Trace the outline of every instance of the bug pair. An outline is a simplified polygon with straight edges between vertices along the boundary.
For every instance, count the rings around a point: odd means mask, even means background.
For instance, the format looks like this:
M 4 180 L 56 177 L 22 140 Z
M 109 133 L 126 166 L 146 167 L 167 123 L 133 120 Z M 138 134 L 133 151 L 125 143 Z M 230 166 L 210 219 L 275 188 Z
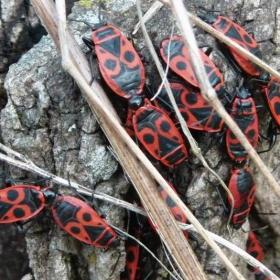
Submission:
M 50 187 L 42 188 L 30 185 L 19 185 L 0 190 L 0 223 L 16 223 L 30 220 L 40 213 L 47 205 L 51 206 L 53 217 L 55 221 L 62 229 L 75 238 L 83 242 L 100 248 L 117 247 L 120 243 L 118 236 L 104 220 L 100 217 L 96 211 L 85 202 L 77 198 L 70 196 L 61 196 L 54 192 Z

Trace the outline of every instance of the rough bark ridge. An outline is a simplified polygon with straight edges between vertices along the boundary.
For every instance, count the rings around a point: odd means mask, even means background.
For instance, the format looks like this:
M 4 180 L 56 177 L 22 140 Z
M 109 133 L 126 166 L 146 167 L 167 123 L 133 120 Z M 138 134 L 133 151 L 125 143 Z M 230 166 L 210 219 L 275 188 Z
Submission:
M 18 61 L 22 54 L 29 50 L 33 45 L 39 41 L 42 36 L 46 33 L 32 7 L 27 1 L 20 0 L 11 1 L 3 0 L 0 4 L 0 88 L 1 108 L 6 100 L 6 95 L 3 87 L 6 74 L 10 65 Z
M 63 177 L 69 172 L 71 179 L 89 186 L 97 185 L 97 189 L 118 197 L 127 190 L 127 184 L 122 172 L 117 172 L 117 163 L 106 147 L 107 143 L 88 107 L 72 80 L 60 67 L 61 59 L 48 35 L 46 36 L 16 63 L 10 67 L 5 83 L 8 97 L 8 101 L 1 113 L 1 134 L 4 144 L 30 157 L 37 165 Z M 44 225 L 40 224 L 26 235 L 27 248 L 34 279 L 119 279 L 120 272 L 124 266 L 123 247 L 120 248 L 122 255 L 112 277 L 110 275 L 118 257 L 118 251 L 110 250 L 103 254 L 97 249 L 91 247 L 85 248 L 77 241 L 63 232 L 49 218 Z M 215 188 L 217 181 L 204 170 L 194 158 L 190 156 L 190 166 L 184 163 L 172 170 L 162 168 L 163 174 L 183 193 L 187 195 L 189 206 L 205 228 L 230 240 L 244 249 L 247 236 L 242 230 L 236 231 L 230 237 L 225 227 L 226 216 L 222 203 Z M 265 60 L 277 69 L 280 69 L 279 50 L 280 41 L 279 32 L 279 1 L 258 2 L 254 1 L 207 1 L 207 8 L 218 10 L 254 33 L 256 39 L 259 43 Z M 117 1 L 104 2 L 102 9 L 103 21 L 113 24 L 129 36 L 138 19 L 135 10 L 134 1 Z M 217 145 L 217 141 L 213 135 L 199 133 L 195 133 L 206 158 L 223 179 L 227 180 L 231 165 L 224 150 Z M 261 232 L 268 250 L 268 266 L 276 268 L 280 266 L 277 262 L 280 248 L 278 215 L 258 215 L 257 225 L 270 225 L 269 229 Z M 198 237 L 197 255 L 210 279 L 234 279 L 227 272 L 219 260 Z M 172 19 L 170 11 L 164 8 L 146 25 L 154 43 L 157 47 L 161 40 L 170 36 Z M 258 185 L 256 208 L 258 213 L 278 213 L 279 200 L 255 171 L 255 175 Z M 145 59 L 145 66 L 147 73 L 147 84 L 152 92 L 160 82 L 146 49 L 140 31 L 136 36 L 136 47 Z M 75 4 L 71 19 L 83 20 L 92 23 L 98 23 L 98 7 L 89 2 L 81 1 Z M 107 219 L 116 226 L 123 226 L 123 210 L 113 206 L 102 204 L 101 208 L 107 215 Z M 273 150 L 261 156 L 277 176 L 279 143 L 277 142 Z M 81 38 L 86 31 L 86 36 L 90 38 L 90 29 L 83 24 L 71 22 L 73 32 L 82 45 Z M 217 59 L 225 75 L 227 84 L 231 87 L 234 79 L 225 62 Z M 214 43 L 212 37 L 195 28 L 198 40 L 201 44 Z M 228 256 L 246 276 L 246 264 L 228 251 Z M 266 108 L 261 108 L 259 116 L 263 130 L 267 127 L 269 116 Z M 33 177 L 11 166 L 11 177 Z M 125 108 L 118 105 L 117 109 L 121 115 L 125 112 Z M 147 10 L 151 4 L 143 4 L 143 11 Z M 19 49 L 24 49 L 19 41 L 15 41 Z M 7 53 L 2 43 L 3 57 Z M 25 34 L 24 41 L 29 41 Z M 115 99 L 116 105 L 121 100 Z M 1 7 L 3 16 L 3 8 L 5 3 Z

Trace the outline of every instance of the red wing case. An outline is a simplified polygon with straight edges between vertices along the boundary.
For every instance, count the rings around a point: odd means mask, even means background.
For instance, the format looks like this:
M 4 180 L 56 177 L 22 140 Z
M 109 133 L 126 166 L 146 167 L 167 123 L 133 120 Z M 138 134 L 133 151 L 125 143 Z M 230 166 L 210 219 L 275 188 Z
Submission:
M 68 196 L 60 196 L 55 202 L 52 207 L 52 212 L 55 220 L 58 225 L 65 231 L 77 239 L 85 243 L 101 248 L 107 248 L 118 242 L 118 236 L 110 227 L 97 213 L 97 212 L 86 203 L 80 199 Z
M 180 163 L 188 157 L 188 154 L 181 135 L 176 127 L 170 118 L 160 109 L 154 106 L 150 105 L 146 105 L 138 109 L 133 117 L 133 124 L 135 133 L 137 137 L 142 144 L 151 155 L 155 158 L 160 161 L 167 166 L 172 167 Z
M 45 199 L 43 193 L 39 187 L 27 185 L 19 185 L 0 190 L 0 223 L 10 223 L 27 220 L 33 217 L 39 213 L 43 209 L 45 205 Z
M 131 98 L 132 95 L 139 94 L 142 92 L 145 81 L 145 73 L 142 61 L 131 43 L 122 33 L 122 32 L 112 25 L 108 25 L 95 30 L 92 35 L 95 46 L 95 50 L 99 63 L 100 70 L 103 77 L 106 82 L 115 93 L 125 98 Z

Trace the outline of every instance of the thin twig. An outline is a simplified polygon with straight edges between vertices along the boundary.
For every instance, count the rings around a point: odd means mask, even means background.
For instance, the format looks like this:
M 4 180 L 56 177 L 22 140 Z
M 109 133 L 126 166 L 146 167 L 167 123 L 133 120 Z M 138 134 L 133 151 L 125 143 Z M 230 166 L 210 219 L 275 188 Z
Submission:
M 155 2 L 150 8 L 146 14 L 144 15 L 144 19 L 142 19 L 146 22 L 150 20 L 153 16 L 156 13 L 162 8 L 163 4 L 158 1 L 155 1 Z M 138 22 L 134 28 L 134 32 L 133 30 L 132 35 L 135 35 L 139 29 L 140 27 L 140 22 Z
M 177 280 L 182 280 L 182 279 L 176 270 L 170 258 L 163 242 L 162 243 L 162 247 L 168 262 L 169 262 L 169 264 L 172 268 L 174 272 L 177 276 L 179 279 Z
M 35 165 L 33 162 L 28 161 L 28 163 L 23 162 L 12 158 L 4 154 L 0 153 L 0 160 L 4 161 L 10 164 L 25 170 L 39 175 L 42 177 L 53 181 L 53 182 L 65 187 L 69 188 L 69 181 L 58 176 L 44 170 Z M 70 181 L 72 187 L 76 189 L 80 193 L 84 195 L 91 196 L 97 199 L 108 202 L 126 209 L 137 213 L 143 215 L 146 213 L 141 207 L 135 206 L 127 202 L 113 197 L 109 195 L 103 193 L 96 190 L 94 191 L 89 188 L 79 184 L 73 181 Z

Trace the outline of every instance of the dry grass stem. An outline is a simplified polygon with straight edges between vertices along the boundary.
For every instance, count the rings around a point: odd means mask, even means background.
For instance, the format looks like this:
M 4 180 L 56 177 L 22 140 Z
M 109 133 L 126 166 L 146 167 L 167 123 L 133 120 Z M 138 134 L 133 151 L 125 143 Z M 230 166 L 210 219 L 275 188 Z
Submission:
M 150 20 L 157 11 L 159 11 L 163 5 L 161 2 L 157 1 L 155 1 L 148 11 L 147 11 L 143 17 L 144 22 L 146 22 Z M 141 25 L 139 21 L 134 28 L 134 32 L 133 30 L 132 35 L 135 35 L 139 29 Z

